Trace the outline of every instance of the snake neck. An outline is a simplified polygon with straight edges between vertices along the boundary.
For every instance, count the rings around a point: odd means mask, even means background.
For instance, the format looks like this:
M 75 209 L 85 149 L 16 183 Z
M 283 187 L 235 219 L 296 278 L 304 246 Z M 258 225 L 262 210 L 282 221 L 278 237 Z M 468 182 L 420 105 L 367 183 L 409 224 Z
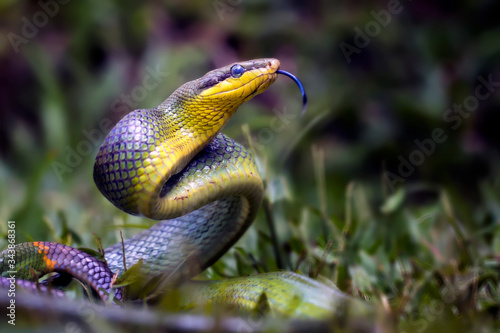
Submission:
M 168 121 L 168 127 L 170 131 L 181 139 L 188 140 L 194 140 L 197 146 L 195 150 L 199 151 L 219 133 L 233 114 L 244 101 L 232 100 L 220 100 L 204 98 L 197 93 L 196 84 L 194 80 L 185 84 L 179 88 L 168 98 L 161 104 L 156 109 L 166 114 Z

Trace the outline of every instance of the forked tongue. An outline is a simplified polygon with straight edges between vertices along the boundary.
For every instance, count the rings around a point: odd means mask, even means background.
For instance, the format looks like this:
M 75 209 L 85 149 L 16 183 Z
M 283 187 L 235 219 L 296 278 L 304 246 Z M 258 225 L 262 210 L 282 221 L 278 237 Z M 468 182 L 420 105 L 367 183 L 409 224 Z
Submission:
M 277 70 L 276 73 L 281 74 L 282 74 L 289 77 L 293 80 L 294 80 L 296 84 L 297 84 L 301 91 L 303 102 L 303 106 L 301 114 L 302 116 L 305 112 L 307 107 L 307 96 L 305 92 L 305 90 L 302 83 L 300 81 L 296 76 L 288 72 L 281 70 Z

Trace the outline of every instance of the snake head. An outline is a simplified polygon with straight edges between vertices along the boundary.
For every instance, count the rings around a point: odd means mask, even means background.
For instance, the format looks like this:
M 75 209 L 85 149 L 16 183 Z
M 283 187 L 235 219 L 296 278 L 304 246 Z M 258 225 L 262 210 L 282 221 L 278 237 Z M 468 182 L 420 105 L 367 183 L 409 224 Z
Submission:
M 257 95 L 263 92 L 275 81 L 280 64 L 279 60 L 270 58 L 245 61 L 231 64 L 209 72 L 199 79 L 189 82 L 179 88 L 173 95 L 178 95 L 175 97 L 181 97 L 185 104 L 182 112 L 189 113 L 192 119 L 203 119 L 207 120 L 209 124 L 203 124 L 204 128 L 211 127 L 217 123 L 221 128 L 224 124 L 240 105 Z
M 233 100 L 239 105 L 264 91 L 273 83 L 277 76 L 276 72 L 279 68 L 280 64 L 279 60 L 271 58 L 266 58 L 234 63 L 226 66 L 209 72 L 199 79 L 194 81 L 200 96 L 204 100 Z

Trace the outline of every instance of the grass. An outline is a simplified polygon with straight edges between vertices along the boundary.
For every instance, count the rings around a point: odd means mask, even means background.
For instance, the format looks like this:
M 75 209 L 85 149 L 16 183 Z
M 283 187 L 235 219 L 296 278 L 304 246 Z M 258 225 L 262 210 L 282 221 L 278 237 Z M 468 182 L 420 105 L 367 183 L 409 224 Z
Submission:
M 353 180 L 346 185 L 344 195 L 338 199 L 346 206 L 339 215 L 331 214 L 327 198 L 329 194 L 324 165 L 324 151 L 315 146 L 311 146 L 311 166 L 315 192 L 314 205 L 308 204 L 292 178 L 272 169 L 269 159 L 264 171 L 266 188 L 266 196 L 256 222 L 241 240 L 213 266 L 202 273 L 200 278 L 215 279 L 252 274 L 283 269 L 297 271 L 314 278 L 327 279 L 349 294 L 366 300 L 380 310 L 381 319 L 374 321 L 401 331 L 412 332 L 433 332 L 444 329 L 488 330 L 497 326 L 500 313 L 499 272 L 498 250 L 500 246 L 500 229 L 494 217 L 500 210 L 497 181 L 481 183 L 480 206 L 472 207 L 452 188 L 427 184 L 409 184 L 387 194 L 383 201 L 377 199 L 383 195 L 384 183 L 375 185 Z M 68 196 L 63 207 L 59 201 L 50 201 L 39 221 L 49 234 L 44 239 L 78 246 L 84 245 L 96 248 L 90 232 L 84 230 L 99 216 L 125 228 L 125 234 L 132 231 L 127 226 L 137 223 L 144 225 L 145 221 L 130 217 L 112 208 L 90 209 L 84 204 L 76 203 Z M 90 195 L 95 191 L 90 185 L 78 189 L 80 195 L 98 206 L 106 206 L 99 197 Z M 69 221 L 75 208 L 82 213 L 83 227 Z M 109 227 L 103 226 L 95 233 L 109 242 Z M 25 188 L 23 203 L 39 195 L 30 188 Z M 36 235 L 19 228 L 18 231 L 28 239 L 39 239 Z M 472 229 L 468 221 L 475 221 L 480 226 Z M 67 196 L 49 192 L 49 196 Z

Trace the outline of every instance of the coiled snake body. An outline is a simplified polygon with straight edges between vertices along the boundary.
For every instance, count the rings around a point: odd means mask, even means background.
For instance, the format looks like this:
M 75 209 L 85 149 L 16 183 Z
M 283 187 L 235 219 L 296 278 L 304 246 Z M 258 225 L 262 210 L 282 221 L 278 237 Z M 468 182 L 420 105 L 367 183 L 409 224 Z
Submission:
M 0 286 L 8 285 L 9 271 L 17 271 L 16 279 L 33 279 L 32 272 L 36 272 L 35 278 L 52 271 L 64 272 L 89 283 L 105 300 L 112 289 L 113 274 L 124 271 L 124 251 L 126 264 L 130 267 L 142 259 L 141 272 L 150 277 L 162 275 L 170 282 L 193 276 L 212 264 L 238 240 L 254 219 L 262 197 L 263 185 L 252 157 L 242 146 L 219 132 L 241 104 L 266 90 L 275 80 L 278 73 L 290 74 L 279 70 L 279 61 L 275 59 L 259 59 L 230 65 L 209 72 L 201 78 L 184 84 L 157 108 L 135 110 L 126 116 L 112 129 L 99 150 L 94 167 L 94 180 L 102 194 L 116 206 L 129 213 L 163 221 L 137 235 L 105 250 L 106 264 L 85 253 L 61 244 L 44 242 L 23 243 L 15 247 L 15 267 L 9 266 L 13 248 L 0 254 Z M 345 296 L 336 289 L 291 272 L 277 272 L 210 283 L 198 293 L 209 301 L 231 303 L 248 310 L 254 307 L 264 292 L 273 311 L 294 316 L 322 316 L 332 311 Z M 116 287 L 113 291 L 115 300 L 123 299 L 122 289 Z M 27 289 L 30 284 L 22 282 Z

